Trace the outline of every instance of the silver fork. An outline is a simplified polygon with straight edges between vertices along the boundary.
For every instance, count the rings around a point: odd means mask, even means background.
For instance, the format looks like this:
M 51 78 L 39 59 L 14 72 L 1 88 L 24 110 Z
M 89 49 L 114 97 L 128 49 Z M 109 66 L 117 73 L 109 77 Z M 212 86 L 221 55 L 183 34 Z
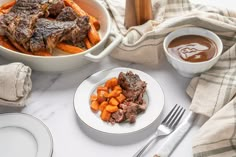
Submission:
M 161 123 L 157 129 L 155 133 L 149 140 L 146 145 L 145 145 L 138 151 L 132 156 L 135 157 L 140 157 L 143 153 L 149 146 L 151 143 L 157 139 L 157 137 L 169 135 L 175 129 L 183 115 L 185 111 L 186 110 L 176 104 L 172 109 Z

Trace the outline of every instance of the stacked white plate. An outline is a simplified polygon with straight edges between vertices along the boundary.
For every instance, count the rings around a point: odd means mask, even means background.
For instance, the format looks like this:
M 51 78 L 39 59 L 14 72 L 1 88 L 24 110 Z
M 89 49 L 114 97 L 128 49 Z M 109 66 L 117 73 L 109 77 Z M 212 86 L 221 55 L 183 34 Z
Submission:
M 0 114 L 0 156 L 5 157 L 51 157 L 53 150 L 53 142 L 51 134 L 48 128 L 39 120 L 34 117 L 31 116 L 26 114 L 16 113 L 11 113 L 7 114 Z

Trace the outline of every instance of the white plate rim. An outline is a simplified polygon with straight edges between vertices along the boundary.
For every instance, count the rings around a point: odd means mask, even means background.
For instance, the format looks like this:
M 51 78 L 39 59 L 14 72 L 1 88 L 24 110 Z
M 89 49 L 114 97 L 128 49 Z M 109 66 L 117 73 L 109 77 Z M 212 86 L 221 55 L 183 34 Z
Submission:
M 102 133 L 108 134 L 119 135 L 128 134 L 132 133 L 139 132 L 145 129 L 151 125 L 155 122 L 162 112 L 164 107 L 165 98 L 164 97 L 164 93 L 161 87 L 157 81 L 152 77 L 146 73 L 142 71 L 136 69 L 125 67 L 117 67 L 115 68 L 111 68 L 99 71 L 87 77 L 78 87 L 74 95 L 74 109 L 77 115 L 77 116 L 86 126 Z M 159 90 L 159 94 L 158 97 L 161 97 L 160 104 L 160 109 L 157 113 L 156 117 L 147 125 L 141 128 L 132 130 L 127 130 L 123 131 L 121 130 L 117 131 L 111 130 L 107 130 L 107 128 L 103 128 L 91 126 L 91 123 L 84 119 L 86 118 L 82 117 L 81 116 L 78 107 L 77 96 L 79 92 L 79 90 L 84 83 L 90 79 L 98 75 L 103 75 L 101 74 L 112 72 L 109 74 L 101 80 L 97 80 L 96 84 L 94 85 L 93 86 L 95 90 L 96 86 L 100 84 L 109 78 L 116 76 L 117 77 L 118 71 L 117 74 L 115 75 L 112 73 L 116 70 L 119 71 L 119 72 L 123 71 L 123 72 L 127 71 L 131 71 L 139 75 L 142 80 L 147 82 L 148 84 L 150 83 L 149 81 L 152 80 L 154 84 L 155 81 L 155 88 Z M 108 125 L 112 125 L 105 122 L 104 122 L 100 119 L 99 119 L 101 123 Z M 148 82 L 147 81 L 147 80 L 141 78 L 144 76 L 144 75 L 149 78 Z M 90 110 L 88 111 L 92 114 L 95 114 Z M 148 89 L 149 89 L 147 85 L 147 92 L 149 92 Z M 89 92 L 88 96 L 90 96 L 91 92 Z M 87 104 L 88 106 L 89 108 L 89 104 Z M 136 121 L 135 125 L 137 123 Z M 115 125 L 120 125 L 118 124 L 117 124 Z M 89 98 L 88 101 L 89 103 Z M 112 128 L 114 127 L 113 125 Z
M 0 130 L 1 128 L 10 127 L 15 127 L 23 129 L 29 132 L 33 136 L 36 141 L 38 146 L 37 151 L 37 153 L 35 157 L 47 157 L 51 157 L 53 153 L 53 138 L 51 133 L 49 129 L 42 121 L 35 117 L 26 113 L 4 113 L 0 114 L 0 122 L 2 118 L 8 119 L 9 121 L 9 116 L 11 121 L 6 122 L 3 124 L 4 123 L 0 123 Z M 39 139 L 37 130 L 36 129 L 34 126 L 37 126 L 37 129 L 39 128 L 44 129 L 44 138 L 43 140 L 41 135 L 40 139 Z M 28 122 L 32 121 L 31 122 L 33 123 L 24 123 L 24 126 L 19 119 L 25 120 L 29 120 Z M 11 117 L 12 118 L 18 118 L 17 121 L 12 121 Z M 47 146 L 45 145 L 45 141 L 49 142 L 48 143 Z M 39 140 L 41 143 L 39 148 Z M 45 150 L 47 150 L 49 151 L 45 153 Z M 45 155 L 45 154 L 49 154 L 46 156 Z M 39 155 L 42 154 L 43 152 L 43 155 Z M 43 133 L 41 132 L 40 132 L 41 134 Z M 39 151 L 40 153 L 40 154 L 38 153 Z M 42 142 L 40 141 L 44 141 Z

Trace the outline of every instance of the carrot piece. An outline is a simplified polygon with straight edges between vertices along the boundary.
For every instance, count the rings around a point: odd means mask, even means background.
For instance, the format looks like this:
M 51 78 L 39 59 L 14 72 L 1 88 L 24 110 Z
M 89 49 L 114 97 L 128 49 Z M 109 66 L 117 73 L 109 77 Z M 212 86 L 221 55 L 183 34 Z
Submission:
M 91 19 L 91 18 L 89 19 L 90 27 L 91 27 L 88 33 L 88 36 L 91 43 L 95 45 L 96 44 L 100 41 L 100 38 L 98 33 Z M 83 16 L 89 16 L 86 12 L 79 7 L 76 3 L 71 0 L 64 0 L 65 5 L 70 6 L 78 15 Z
M 17 51 L 17 49 L 13 46 L 11 45 L 13 44 L 9 43 L 8 39 L 4 38 L 6 37 L 0 36 L 0 45 L 8 49 L 15 51 Z
M 114 78 L 111 79 L 111 84 L 112 88 L 118 85 L 118 79 L 114 77 Z
M 118 103 L 123 103 L 126 98 L 123 94 L 121 94 L 117 97 L 115 98 L 120 102 Z
M 108 111 L 104 109 L 101 114 L 101 119 L 104 121 L 108 121 L 110 119 L 111 113 Z
M 97 95 L 94 94 L 90 96 L 90 100 L 92 101 L 96 101 L 97 99 Z
M 108 88 L 104 86 L 98 86 L 97 89 L 97 93 L 99 93 L 99 91 L 104 91 L 108 92 Z
M 12 7 L 11 7 L 7 9 L 4 9 L 0 10 L 3 14 L 5 14 L 9 13 Z
M 99 35 L 94 26 L 90 24 L 91 27 L 88 33 L 88 36 L 90 41 L 94 46 L 96 44 L 101 40 Z
M 99 91 L 97 95 L 97 100 L 99 103 L 103 103 L 101 102 L 106 101 L 106 97 L 108 97 L 105 95 L 108 95 L 108 92 L 104 91 Z
M 108 102 L 107 101 L 103 101 L 99 106 L 99 110 L 102 111 L 103 111 L 108 104 Z
M 12 0 L 14 1 L 8 2 L 6 3 L 1 6 L 1 9 L 7 9 L 13 6 L 16 2 L 16 0 Z
M 112 98 L 109 100 L 109 104 L 112 105 L 116 106 L 120 104 L 119 103 L 115 98 Z
M 93 16 L 89 15 L 89 17 L 96 30 L 99 30 L 100 28 L 100 24 L 98 20 Z
M 122 91 L 122 87 L 121 89 L 120 85 L 115 85 L 117 86 L 113 87 L 113 90 L 118 90 Z
M 92 47 L 92 45 L 88 39 L 89 38 L 85 38 L 84 41 L 86 48 L 88 49 Z
M 92 101 L 91 105 L 90 106 L 91 109 L 95 112 L 97 112 L 99 108 L 99 103 L 96 101 Z
M 116 106 L 111 105 L 107 105 L 105 109 L 106 110 L 112 113 L 117 111 L 118 109 L 118 107 Z
M 59 45 L 58 43 L 56 47 L 61 50 L 67 52 L 71 54 L 74 54 L 79 53 L 84 51 L 84 50 L 78 47 L 74 46 L 64 43 L 59 43 Z
M 120 95 L 122 91 L 120 90 L 113 90 L 108 94 L 108 98 L 116 97 Z
M 106 81 L 105 85 L 109 90 L 112 86 L 111 79 L 110 79 Z
M 37 56 L 52 56 L 52 54 L 50 52 L 46 51 L 39 51 L 32 53 Z

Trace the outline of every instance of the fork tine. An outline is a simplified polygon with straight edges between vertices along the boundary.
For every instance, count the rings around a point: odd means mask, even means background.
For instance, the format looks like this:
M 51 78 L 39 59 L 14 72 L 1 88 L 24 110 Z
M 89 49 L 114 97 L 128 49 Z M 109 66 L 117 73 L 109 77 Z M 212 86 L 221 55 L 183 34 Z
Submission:
M 169 125 L 173 122 L 171 121 L 174 121 L 176 116 L 177 116 L 179 112 L 180 106 L 177 107 L 177 108 L 172 114 L 168 120 L 167 119 L 166 125 L 171 126 Z
M 180 109 L 181 110 L 176 111 L 176 113 L 173 117 L 171 122 L 169 122 L 169 126 L 172 127 L 174 123 L 175 123 L 179 116 L 179 114 L 180 116 L 183 110 L 184 110 L 182 106 Z
M 180 113 L 178 118 L 177 119 L 172 125 L 173 128 L 175 128 L 178 124 L 185 112 L 185 109 L 183 109 L 182 113 Z
M 172 109 L 161 123 L 164 124 L 162 123 L 166 123 L 166 122 L 169 118 L 171 114 L 172 116 L 172 113 L 175 109 L 177 107 L 177 103 Z

